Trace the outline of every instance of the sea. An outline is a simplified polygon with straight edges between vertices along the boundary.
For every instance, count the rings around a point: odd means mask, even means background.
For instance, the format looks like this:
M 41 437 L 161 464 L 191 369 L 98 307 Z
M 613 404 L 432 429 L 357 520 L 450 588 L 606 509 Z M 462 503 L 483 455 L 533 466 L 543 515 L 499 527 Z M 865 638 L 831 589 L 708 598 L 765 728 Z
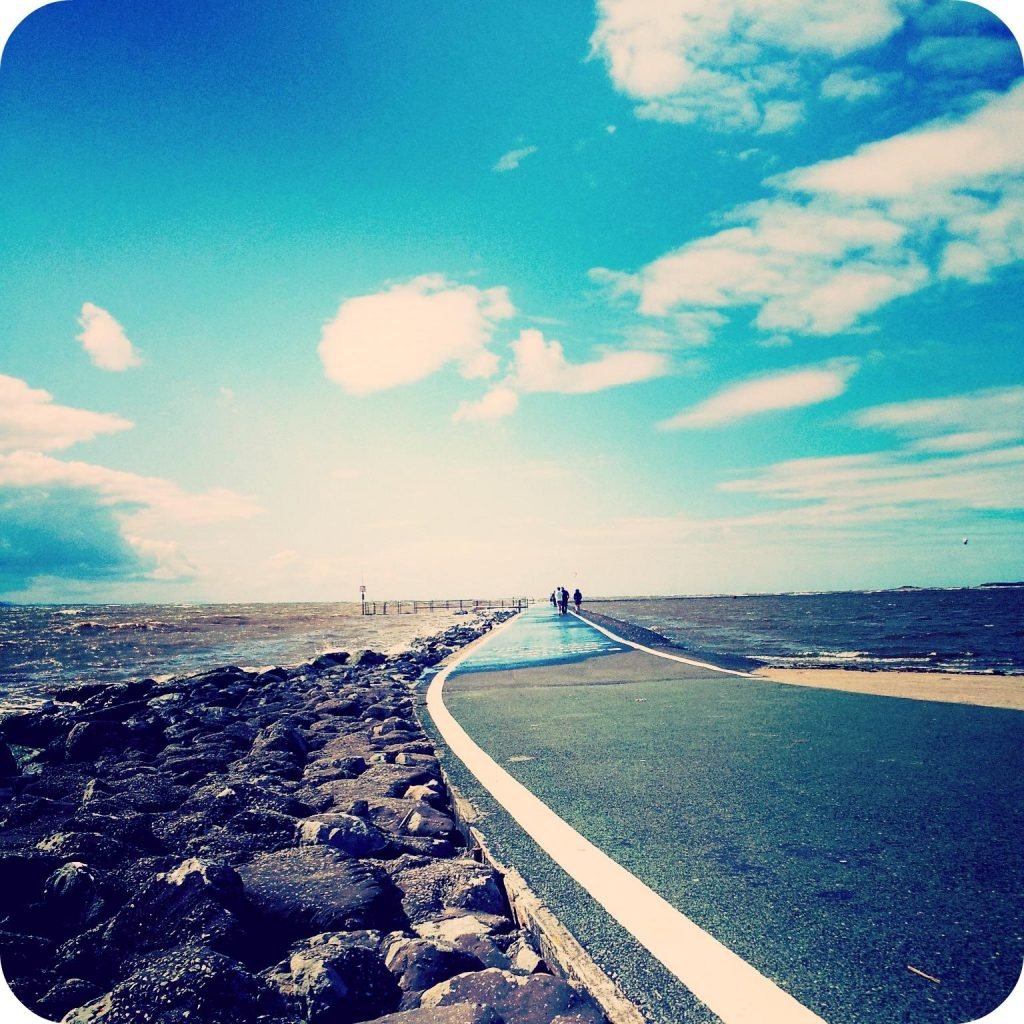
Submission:
M 404 614 L 362 614 L 359 603 L 322 603 L 67 605 L 0 605 L 0 714 L 40 705 L 57 687 L 84 682 L 112 682 L 190 674 L 226 665 L 254 668 L 298 665 L 329 651 L 358 651 L 368 648 L 392 655 L 410 647 L 416 639 L 434 636 L 468 617 L 455 606 L 403 603 Z
M 703 597 L 655 597 L 600 600 L 589 603 L 595 611 L 650 629 L 690 652 L 708 657 L 741 655 L 770 668 L 814 668 L 1024 675 L 1024 584 L 1002 584 L 965 588 L 770 594 Z
M 193 673 L 228 664 L 251 668 L 298 665 L 327 651 L 373 649 L 394 654 L 463 620 L 456 609 L 419 604 L 415 613 L 376 615 L 362 615 L 358 603 L 262 603 L 258 604 L 0 605 L 0 713 L 39 705 L 59 686 L 91 681 L 107 682 Z M 742 655 L 767 666 L 893 670 L 1024 675 L 1024 584 L 957 589 L 906 589 L 872 592 L 684 597 L 626 598 L 585 602 L 594 610 L 656 631 L 680 647 L 704 657 Z

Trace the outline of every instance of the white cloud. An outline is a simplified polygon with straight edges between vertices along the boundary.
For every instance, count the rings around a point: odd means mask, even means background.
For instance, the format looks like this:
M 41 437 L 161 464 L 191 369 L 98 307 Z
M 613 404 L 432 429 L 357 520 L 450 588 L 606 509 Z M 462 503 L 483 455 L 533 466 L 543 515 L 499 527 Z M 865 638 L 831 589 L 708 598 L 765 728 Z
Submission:
M 925 452 L 950 452 L 971 451 L 995 447 L 1019 440 L 1024 431 L 993 431 L 966 431 L 929 438 L 922 438 L 907 445 L 907 450 Z
M 512 365 L 506 377 L 479 400 L 461 402 L 453 416 L 453 422 L 469 422 L 500 419 L 511 415 L 517 410 L 521 393 L 589 394 L 662 376 L 669 372 L 670 362 L 663 353 L 634 349 L 605 352 L 589 362 L 573 363 L 566 359 L 561 343 L 556 340 L 546 340 L 542 332 L 533 328 L 523 330 L 515 341 L 511 343 Z
M 907 518 L 920 514 L 921 505 L 950 510 L 1019 510 L 1024 504 L 1024 386 L 980 390 L 944 398 L 893 403 L 868 408 L 851 417 L 851 424 L 864 429 L 888 429 L 911 439 L 899 449 L 833 457 L 796 459 L 774 464 L 755 476 L 722 484 L 722 490 L 762 495 L 775 500 L 796 504 L 794 509 L 768 515 L 798 521 L 845 522 Z
M 74 488 L 93 492 L 101 504 L 154 513 L 163 521 L 182 523 L 210 523 L 239 518 L 249 518 L 259 513 L 260 507 L 255 500 L 222 488 L 215 488 L 201 494 L 189 494 L 167 480 L 111 469 L 80 461 L 62 461 L 39 452 L 17 451 L 0 457 L 0 487 L 31 488 Z
M 994 269 L 1024 257 L 1024 81 L 1005 94 L 990 96 L 970 113 L 860 147 L 852 155 L 788 172 L 767 181 L 780 194 L 729 211 L 723 230 L 688 243 L 630 274 L 598 267 L 590 277 L 608 286 L 615 297 L 635 293 L 641 314 L 657 317 L 748 307 L 756 309 L 754 324 L 763 331 L 829 335 L 858 326 L 858 320 L 894 299 L 914 293 L 941 278 L 956 277 L 972 282 L 985 280 Z
M 510 381 L 517 390 L 524 392 L 555 392 L 569 394 L 591 393 L 662 376 L 668 371 L 668 360 L 660 353 L 636 350 L 607 352 L 594 361 L 574 364 L 567 361 L 560 343 L 556 340 L 546 341 L 542 333 L 533 329 L 523 330 L 512 346 L 515 361 Z
M 866 68 L 840 68 L 823 79 L 820 89 L 820 96 L 827 100 L 843 100 L 850 103 L 854 103 L 867 99 L 883 96 L 893 88 L 900 77 L 894 73 L 877 73 Z
M 854 424 L 863 428 L 888 429 L 913 437 L 934 437 L 952 434 L 961 438 L 992 433 L 997 437 L 1024 438 L 1024 385 L 992 388 L 939 399 L 923 399 L 882 405 L 862 410 L 853 417 Z
M 141 365 L 142 361 L 118 321 L 107 311 L 89 302 L 84 302 L 78 322 L 84 330 L 77 337 L 95 366 L 105 370 L 118 372 Z
M 718 129 L 776 131 L 792 126 L 803 115 L 796 102 L 807 59 L 825 55 L 835 59 L 882 42 L 903 24 L 902 0 L 865 0 L 856 4 L 834 0 L 598 0 L 598 23 L 591 39 L 591 54 L 604 60 L 615 88 L 638 102 L 637 115 L 643 118 L 684 123 L 702 120 Z
M 512 415 L 518 407 L 519 398 L 515 390 L 504 386 L 499 386 L 486 393 L 483 398 L 477 401 L 463 401 L 457 408 L 452 418 L 453 422 L 472 422 L 496 420 Z
M 52 395 L 41 389 L 34 389 L 20 379 L 0 374 L 0 452 L 24 449 L 42 451 L 63 449 L 106 433 L 112 433 L 130 429 L 133 425 L 130 421 L 114 414 L 97 413 L 54 404 Z
M 966 117 L 944 119 L 891 138 L 862 146 L 850 156 L 827 161 L 778 176 L 772 182 L 788 190 L 849 199 L 894 200 L 925 192 L 945 198 L 956 189 L 996 183 L 991 180 L 1020 175 L 1024 169 L 1024 132 L 1020 131 L 1024 109 L 1024 81 L 1003 94 L 994 96 Z
M 781 100 L 773 100 L 764 102 L 762 122 L 758 130 L 758 134 L 772 134 L 785 131 L 801 122 L 805 115 L 805 108 L 803 103 L 799 101 Z
M 450 363 L 456 363 L 466 378 L 489 377 L 497 370 L 498 360 L 487 348 L 497 323 L 516 314 L 504 286 L 482 290 L 472 286 L 453 284 L 441 275 L 425 275 L 378 293 L 343 301 L 334 318 L 323 327 L 318 351 L 328 377 L 350 394 L 364 395 L 421 380 Z
M 829 459 L 801 459 L 775 464 L 759 476 L 722 485 L 724 490 L 758 494 L 789 502 L 814 503 L 818 519 L 834 516 L 848 517 L 855 512 L 869 512 L 885 519 L 909 513 L 908 506 L 939 505 L 951 508 L 981 510 L 1008 510 L 1024 508 L 1024 445 L 949 457 L 922 458 L 913 453 L 883 452 Z
M 845 359 L 831 361 L 825 365 L 808 367 L 760 376 L 729 386 L 697 405 L 658 424 L 659 429 L 668 430 L 702 428 L 730 423 L 766 412 L 784 410 L 816 404 L 839 396 L 845 391 L 848 380 L 858 369 L 857 361 Z
M 496 163 L 492 169 L 496 172 L 506 172 L 517 169 L 524 159 L 538 152 L 538 146 L 528 146 L 512 150 L 504 154 Z

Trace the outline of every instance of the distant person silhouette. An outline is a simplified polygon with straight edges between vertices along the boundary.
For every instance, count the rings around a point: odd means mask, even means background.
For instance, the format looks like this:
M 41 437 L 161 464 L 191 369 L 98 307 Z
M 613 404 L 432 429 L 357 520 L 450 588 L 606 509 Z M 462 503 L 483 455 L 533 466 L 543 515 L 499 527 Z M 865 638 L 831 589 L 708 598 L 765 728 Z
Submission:
M 562 587 L 560 589 L 560 613 L 563 615 L 567 614 L 569 597 L 569 593 L 566 588 Z
M 557 610 L 558 606 L 557 593 L 558 587 L 557 589 L 551 593 L 550 600 L 553 607 Z
M 575 605 L 575 609 L 577 613 L 579 613 L 581 604 L 583 597 L 581 592 L 578 587 L 573 594 L 573 601 Z

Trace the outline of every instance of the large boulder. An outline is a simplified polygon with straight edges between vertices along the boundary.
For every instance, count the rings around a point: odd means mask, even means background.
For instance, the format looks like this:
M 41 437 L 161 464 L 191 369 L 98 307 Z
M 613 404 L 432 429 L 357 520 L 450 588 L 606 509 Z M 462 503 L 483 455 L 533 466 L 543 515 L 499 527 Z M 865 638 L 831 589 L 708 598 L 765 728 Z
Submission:
M 68 733 L 64 746 L 65 758 L 70 761 L 83 761 L 94 760 L 100 753 L 109 748 L 123 748 L 129 736 L 129 729 L 120 721 L 98 720 L 94 721 L 79 721 Z
M 455 910 L 501 915 L 507 912 L 506 900 L 497 874 L 490 868 L 470 860 L 450 860 L 438 859 L 401 868 L 393 873 L 393 880 L 402 897 L 403 908 L 410 921 L 416 924 L 439 917 L 444 911 Z
M 321 845 L 311 845 L 259 855 L 238 869 L 244 884 L 247 899 L 270 927 L 276 929 L 279 935 L 297 937 L 325 931 L 347 931 L 370 928 L 390 931 L 404 923 L 397 894 L 389 878 L 379 869 Z
M 362 931 L 353 933 L 327 933 L 315 936 L 293 947 L 286 959 L 264 975 L 270 986 L 278 992 L 285 1004 L 303 1020 L 312 1024 L 352 1024 L 390 1012 L 398 1007 L 401 992 L 378 949 L 380 934 Z
M 311 817 L 300 822 L 298 826 L 298 841 L 300 845 L 323 844 L 355 858 L 359 858 L 381 854 L 389 845 L 389 839 L 373 825 L 354 815 L 345 813 L 329 813 Z
M 506 1021 L 513 1021 L 517 1024 L 548 1024 L 558 1016 L 570 1017 L 579 1024 L 604 1024 L 604 1016 L 589 997 L 565 981 L 546 974 L 521 976 L 493 968 L 478 972 L 462 974 L 436 985 L 421 996 L 421 1006 L 425 1008 L 441 1007 L 463 1003 L 478 1003 L 494 1008 Z
M 422 992 L 461 973 L 482 970 L 484 965 L 479 959 L 448 942 L 398 935 L 391 938 L 386 947 L 385 963 L 398 982 L 403 992 Z
M 247 929 L 240 917 L 243 907 L 243 887 L 238 874 L 227 864 L 190 859 L 170 871 L 159 873 L 121 908 L 105 928 L 102 939 L 109 954 L 133 960 L 137 957 L 192 942 L 199 941 L 222 953 L 233 956 L 244 956 L 249 948 Z
M 63 1019 L 63 1024 L 181 1024 L 249 1024 L 265 1015 L 273 1005 L 271 994 L 261 982 L 236 961 L 202 946 L 194 945 L 178 948 L 150 962 L 99 998 L 69 1012 Z
M 377 1018 L 368 1024 L 510 1024 L 494 1009 L 488 1006 L 472 1003 L 462 1003 L 443 1007 L 415 1008 Z
M 0 779 L 10 779 L 20 774 L 20 768 L 8 744 L 4 741 L 0 739 Z

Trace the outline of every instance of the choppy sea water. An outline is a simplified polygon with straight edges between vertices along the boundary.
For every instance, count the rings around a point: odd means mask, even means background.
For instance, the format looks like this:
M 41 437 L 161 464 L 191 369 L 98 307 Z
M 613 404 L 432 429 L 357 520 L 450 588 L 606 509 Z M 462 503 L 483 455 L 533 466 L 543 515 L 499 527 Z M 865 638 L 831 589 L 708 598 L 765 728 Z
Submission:
M 228 664 L 250 667 L 297 665 L 327 651 L 373 649 L 390 654 L 409 647 L 416 638 L 434 635 L 464 620 L 448 609 L 422 610 L 415 614 L 362 615 L 358 604 L 288 603 L 280 604 L 24 606 L 0 606 L 0 712 L 35 705 L 57 686 L 86 681 L 108 682 L 197 672 Z
M 586 602 L 595 611 L 653 630 L 679 646 L 704 655 L 742 655 L 772 667 L 1024 674 L 1024 585 L 945 590 L 932 589 L 834 593 L 628 599 Z

